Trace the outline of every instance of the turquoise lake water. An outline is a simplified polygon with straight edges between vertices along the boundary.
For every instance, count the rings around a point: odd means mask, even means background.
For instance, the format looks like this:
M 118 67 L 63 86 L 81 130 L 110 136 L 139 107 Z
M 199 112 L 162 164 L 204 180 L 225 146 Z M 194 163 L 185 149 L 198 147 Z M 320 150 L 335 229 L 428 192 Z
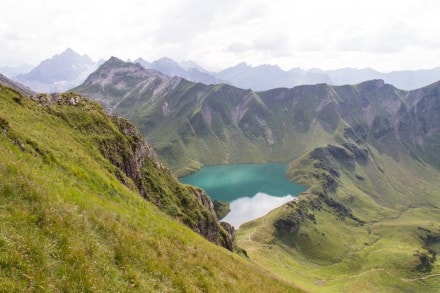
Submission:
M 222 221 L 230 223 L 237 228 L 243 223 L 263 216 L 272 210 L 290 201 L 295 200 L 295 196 L 306 190 L 306 188 L 287 179 L 285 175 L 287 168 L 286 164 L 269 163 L 265 164 L 238 164 L 207 166 L 192 175 L 178 179 L 183 183 L 203 188 L 211 198 L 216 200 L 230 202 L 230 212 Z
M 252 197 L 258 193 L 262 193 L 273 196 L 280 197 L 288 195 L 294 196 L 306 190 L 305 187 L 288 180 L 285 174 L 287 168 L 287 164 L 273 163 L 267 163 L 263 164 L 238 164 L 222 165 L 206 166 L 194 174 L 178 179 L 183 183 L 203 188 L 212 199 L 229 202 L 244 197 Z

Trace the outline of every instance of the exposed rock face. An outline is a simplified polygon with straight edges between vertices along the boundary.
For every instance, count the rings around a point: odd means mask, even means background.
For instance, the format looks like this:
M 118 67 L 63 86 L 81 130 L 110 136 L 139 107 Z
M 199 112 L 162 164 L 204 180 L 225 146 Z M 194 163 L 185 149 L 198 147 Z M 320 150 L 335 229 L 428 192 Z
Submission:
M 342 146 L 330 145 L 323 147 L 316 148 L 308 154 L 316 161 L 313 165 L 314 168 L 327 171 L 326 173 L 318 172 L 314 174 L 315 178 L 317 176 L 320 178 L 316 178 L 323 182 L 323 187 L 325 191 L 334 191 L 338 185 L 337 181 L 340 175 L 340 168 L 344 167 L 354 171 L 357 161 L 363 164 L 367 162 L 369 153 L 367 149 L 358 147 L 354 144 L 348 143 L 344 143 Z
M 213 242 L 217 242 L 219 235 L 219 228 L 217 220 L 214 209 L 214 206 L 211 200 L 208 196 L 202 189 L 196 188 L 191 188 L 191 192 L 196 198 L 199 204 L 207 209 L 212 216 L 212 218 L 208 218 L 204 221 L 198 221 L 197 226 L 198 233 L 199 233 L 209 240 Z M 215 221 L 212 220 L 215 219 Z
M 300 228 L 301 223 L 307 218 L 307 216 L 306 209 L 304 208 L 299 207 L 296 211 L 292 213 L 285 218 L 280 218 L 274 223 L 277 232 L 279 235 L 283 235 L 291 233 L 296 233 Z
M 235 231 L 234 227 L 230 224 L 226 222 L 220 222 L 221 227 L 223 228 L 226 233 L 226 237 L 223 237 L 224 243 L 223 241 L 223 246 L 224 246 L 230 250 L 233 251 L 234 249 L 234 244 L 236 240 Z
M 118 118 L 114 117 L 113 120 L 123 134 L 130 140 L 132 155 L 124 158 L 123 163 L 117 161 L 113 162 L 117 167 L 124 171 L 127 176 L 132 179 L 143 196 L 147 198 L 147 191 L 142 182 L 143 179 L 141 170 L 145 165 L 145 160 L 148 159 L 153 162 L 157 169 L 166 170 L 166 167 L 157 159 L 157 155 L 152 146 L 146 143 L 134 126 L 126 120 L 122 118 Z
M 283 217 L 278 218 L 275 222 L 274 225 L 276 229 L 276 233 L 281 236 L 283 235 L 297 233 L 300 229 L 303 222 L 307 220 L 316 224 L 316 221 L 314 211 L 321 210 L 329 210 L 336 215 L 339 219 L 344 220 L 345 218 L 349 218 L 355 221 L 360 225 L 364 225 L 364 222 L 353 215 L 351 210 L 344 205 L 328 196 L 326 192 L 322 193 L 308 194 L 308 197 L 295 201 L 290 202 L 287 204 L 290 208 L 288 213 Z
M 171 174 L 168 168 L 157 159 L 157 155 L 153 148 L 144 140 L 134 126 L 125 119 L 113 117 L 112 120 L 118 127 L 123 136 L 119 139 L 101 140 L 100 145 L 101 153 L 129 178 L 132 180 L 143 197 L 152 202 L 171 215 L 181 219 L 185 224 L 210 241 L 220 245 L 232 251 L 234 235 L 228 231 L 223 230 L 217 220 L 212 201 L 204 191 L 198 188 L 181 186 Z M 130 186 L 130 183 L 122 175 L 117 176 L 125 185 Z M 164 180 L 162 185 L 158 185 L 158 180 Z M 168 184 L 171 186 L 164 186 Z
M 125 185 L 129 188 L 138 190 L 145 199 L 153 203 L 165 212 L 179 220 L 210 241 L 229 249 L 233 249 L 233 239 L 234 235 L 223 229 L 217 219 L 213 203 L 207 194 L 201 189 L 180 184 L 167 167 L 158 160 L 156 152 L 142 137 L 135 127 L 125 119 L 113 116 L 103 118 L 110 125 L 102 125 L 102 120 L 93 121 L 85 126 L 88 132 L 90 127 L 96 127 L 95 132 L 104 135 L 97 135 L 95 140 L 100 152 L 115 168 L 109 170 Z M 74 93 L 65 94 L 40 94 L 30 97 L 41 106 L 50 107 L 55 104 L 76 107 L 82 107 L 86 109 L 95 111 L 100 115 L 107 116 L 100 105 Z M 0 130 L 8 132 L 8 122 L 0 119 Z M 77 119 L 77 116 L 70 117 L 60 113 L 60 117 L 68 123 L 72 123 L 72 119 Z M 56 108 L 52 108 L 55 115 L 58 114 Z M 18 145 L 22 144 L 17 140 Z
M 231 238 L 232 242 L 235 242 L 235 230 L 234 226 L 233 226 L 230 224 L 226 222 L 220 222 L 221 226 L 225 229 L 225 231 L 229 233 L 230 236 L 231 234 Z
M 355 166 L 355 157 L 351 152 L 344 148 L 338 146 L 332 145 L 328 145 L 327 148 L 328 151 L 332 156 L 335 160 L 349 167 L 350 168 L 354 168 Z
M 366 163 L 368 159 L 369 152 L 368 149 L 364 148 L 360 148 L 354 144 L 348 143 L 343 143 L 342 146 L 348 150 L 354 155 L 357 162 Z

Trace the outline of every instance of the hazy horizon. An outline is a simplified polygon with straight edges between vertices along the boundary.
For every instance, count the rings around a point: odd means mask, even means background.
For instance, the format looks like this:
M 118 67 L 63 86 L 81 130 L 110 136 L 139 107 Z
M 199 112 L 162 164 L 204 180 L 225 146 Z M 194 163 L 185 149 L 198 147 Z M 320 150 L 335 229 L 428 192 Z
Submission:
M 249 66 L 253 67 L 257 67 L 263 65 L 277 66 L 283 70 L 286 71 L 296 68 L 298 68 L 306 71 L 315 70 L 329 71 L 343 69 L 367 70 L 369 69 L 377 71 L 381 73 L 387 73 L 403 71 L 412 71 L 429 70 L 434 69 L 440 67 L 440 65 L 434 65 L 428 68 L 409 69 L 393 70 L 387 71 L 379 70 L 375 68 L 371 67 L 355 67 L 349 66 L 343 67 L 329 68 L 315 67 L 311 68 L 293 67 L 285 67 L 280 64 L 260 63 L 262 64 L 251 64 L 245 61 L 242 61 L 228 67 L 215 69 L 210 69 L 202 65 L 196 60 L 177 60 L 167 56 L 163 56 L 153 60 L 148 60 L 141 56 L 136 58 L 128 59 L 123 59 L 117 56 L 112 55 L 106 59 L 102 58 L 92 59 L 92 61 L 97 62 L 101 60 L 108 61 L 111 57 L 115 57 L 122 60 L 126 62 L 136 63 L 137 58 L 141 58 L 148 62 L 153 62 L 158 60 L 162 58 L 169 58 L 173 60 L 179 64 L 182 62 L 190 61 L 194 62 L 205 69 L 211 72 L 219 72 L 226 69 L 237 66 L 242 63 L 245 63 Z M 71 49 L 82 56 L 86 56 L 90 57 L 87 53 L 83 53 L 76 51 L 73 47 L 69 47 L 64 50 L 41 60 L 35 64 L 32 64 L 24 62 L 14 65 L 6 65 L 0 64 L 0 67 L 7 68 L 14 68 L 25 65 L 29 65 L 33 67 L 37 67 L 42 62 L 50 59 L 57 55 L 61 54 L 68 49 Z
M 298 1 L 209 1 L 195 0 L 191 1 L 165 0 L 160 2 L 135 0 L 98 2 L 83 1 L 41 1 L 5 0 L 2 6 L 4 13 L 0 22 L 0 40 L 5 45 L 0 47 L 0 63 L 2 67 L 11 66 L 27 63 L 36 66 L 39 62 L 63 51 L 69 47 L 81 54 L 86 54 L 94 60 L 115 56 L 124 60 L 134 60 L 141 57 L 147 60 L 155 60 L 165 56 L 177 61 L 192 60 L 209 70 L 216 71 L 244 62 L 254 66 L 265 64 L 277 65 L 285 70 L 293 68 L 330 70 L 340 68 L 372 68 L 381 72 L 428 69 L 440 66 L 440 28 L 436 25 L 440 2 L 432 1 L 413 1 L 406 3 L 399 1 L 371 1 L 364 3 L 349 1 L 309 1 L 305 3 Z

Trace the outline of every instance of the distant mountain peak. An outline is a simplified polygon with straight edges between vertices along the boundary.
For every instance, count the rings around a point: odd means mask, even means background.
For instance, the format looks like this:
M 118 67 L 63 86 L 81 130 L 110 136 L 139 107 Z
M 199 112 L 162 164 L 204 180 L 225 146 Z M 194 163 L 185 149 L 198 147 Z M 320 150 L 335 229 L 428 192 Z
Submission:
M 112 56 L 104 63 L 118 63 L 122 64 L 123 63 L 128 63 L 114 56 Z
M 233 66 L 237 68 L 244 67 L 251 67 L 253 66 L 249 65 L 245 62 L 241 62 L 239 63 L 235 66 Z
M 168 57 L 163 57 L 153 62 L 154 63 L 160 63 L 168 65 L 173 65 L 178 66 L 180 67 L 178 63 L 172 59 Z
M 46 60 L 51 60 L 61 58 L 68 60 L 81 59 L 86 62 L 94 62 L 86 55 L 82 55 L 78 53 L 69 47 L 66 50 L 59 54 L 57 54 L 51 58 Z
M 74 50 L 69 47 L 61 54 L 78 54 L 78 53 L 74 51 Z
M 134 63 L 147 62 L 149 62 L 141 57 L 140 57 L 136 59 L 135 58 Z
M 385 81 L 382 79 L 372 79 L 374 80 L 370 80 L 362 82 L 359 84 L 357 85 L 372 87 L 376 88 L 380 88 L 384 86 L 385 85 Z
M 197 69 L 202 72 L 209 73 L 209 71 L 208 71 L 195 62 L 191 60 L 186 60 L 179 62 L 179 65 L 186 70 L 195 69 Z
M 118 74 L 136 76 L 136 78 L 155 77 L 162 77 L 163 74 L 153 69 L 146 69 L 139 63 L 126 62 L 112 55 L 108 60 L 101 65 L 92 73 L 85 79 L 83 85 L 91 85 L 91 84 L 103 82 L 108 79 L 111 80 L 110 76 L 113 76 L 117 72 Z
M 67 48 L 66 50 L 43 61 L 29 72 L 25 74 L 18 75 L 14 78 L 18 81 L 38 92 L 59 92 L 64 91 L 83 82 L 88 75 L 96 69 L 97 65 L 95 62 L 86 55 L 80 55 L 71 48 Z
M 172 58 L 165 56 L 160 58 L 156 61 L 170 61 L 175 62 Z
M 108 60 L 103 63 L 98 69 L 87 78 L 86 82 L 94 73 L 106 71 L 110 70 L 114 68 L 131 68 L 131 70 L 135 69 L 135 71 L 142 71 L 147 70 L 138 63 L 127 62 L 120 59 L 114 56 L 111 56 Z

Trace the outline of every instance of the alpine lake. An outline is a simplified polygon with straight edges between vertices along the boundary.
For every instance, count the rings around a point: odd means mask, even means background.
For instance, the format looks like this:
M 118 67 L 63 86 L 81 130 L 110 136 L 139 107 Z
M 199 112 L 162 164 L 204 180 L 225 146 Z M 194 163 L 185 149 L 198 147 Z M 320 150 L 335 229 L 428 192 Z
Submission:
M 294 200 L 297 195 L 306 190 L 306 188 L 296 183 L 289 180 L 285 175 L 287 168 L 287 164 L 275 163 L 265 163 L 263 164 L 240 164 L 218 165 L 205 166 L 197 172 L 188 176 L 179 178 L 181 183 L 192 185 L 204 189 L 213 200 L 229 202 L 231 211 L 222 221 L 229 222 L 237 228 L 243 223 L 260 217 L 266 214 L 270 211 L 288 202 Z

